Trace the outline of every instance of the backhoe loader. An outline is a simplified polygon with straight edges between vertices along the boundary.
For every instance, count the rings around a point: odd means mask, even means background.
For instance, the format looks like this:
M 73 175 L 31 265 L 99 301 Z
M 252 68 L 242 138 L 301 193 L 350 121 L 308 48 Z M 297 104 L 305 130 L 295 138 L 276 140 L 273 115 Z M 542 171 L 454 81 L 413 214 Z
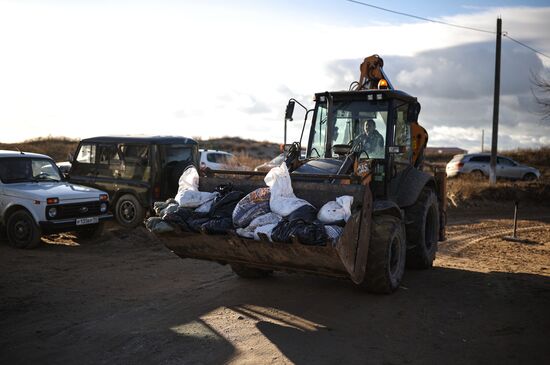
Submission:
M 235 234 L 213 235 L 183 232 L 158 235 L 165 245 L 180 257 L 210 260 L 229 265 L 238 276 L 249 278 L 264 277 L 275 271 L 302 272 L 350 279 L 360 287 L 374 293 L 391 293 L 399 287 L 406 267 L 417 269 L 426 269 L 431 267 L 435 257 L 438 241 L 445 240 L 445 172 L 427 173 L 422 170 L 423 155 L 428 139 L 425 129 L 418 124 L 420 105 L 416 98 L 402 91 L 395 90 L 383 70 L 383 60 L 377 54 L 366 58 L 360 67 L 360 80 L 351 84 L 348 91 L 323 92 L 315 94 L 315 105 L 313 109 L 306 109 L 302 137 L 309 115 L 312 115 L 306 158 L 300 158 L 301 140 L 288 145 L 285 162 L 291 172 L 292 186 L 297 197 L 306 200 L 318 208 L 327 202 L 344 195 L 353 196 L 352 215 L 335 245 L 311 246 L 298 243 L 281 243 L 243 238 Z M 199 181 L 199 191 L 212 191 L 221 184 L 231 183 L 234 189 L 247 193 L 265 185 L 260 177 L 266 173 L 247 171 L 211 171 Z M 285 116 L 285 145 L 286 141 L 287 122 L 292 120 L 294 108 L 298 101 L 291 99 L 287 106 Z M 373 124 L 376 131 L 376 147 L 366 130 L 370 128 L 372 133 Z

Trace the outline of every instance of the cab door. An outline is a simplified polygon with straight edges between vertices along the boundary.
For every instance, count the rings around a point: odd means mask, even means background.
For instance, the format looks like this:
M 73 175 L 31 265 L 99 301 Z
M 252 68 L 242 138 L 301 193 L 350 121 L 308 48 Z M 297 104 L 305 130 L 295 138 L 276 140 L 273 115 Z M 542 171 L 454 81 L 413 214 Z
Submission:
M 79 184 L 92 187 L 97 187 L 95 184 L 98 171 L 96 163 L 97 155 L 97 144 L 93 143 L 84 143 L 79 146 L 76 156 L 72 162 L 69 177 L 69 181 L 75 184 Z
M 102 143 L 97 145 L 97 164 L 96 162 L 97 169 L 95 185 L 100 189 L 108 192 L 111 198 L 113 197 L 118 189 L 117 181 L 120 176 L 121 160 L 117 144 L 113 143 L 107 144 Z
M 519 175 L 519 170 L 516 165 L 513 161 L 507 158 L 501 157 L 497 157 L 497 177 L 501 177 L 511 179 L 522 178 Z

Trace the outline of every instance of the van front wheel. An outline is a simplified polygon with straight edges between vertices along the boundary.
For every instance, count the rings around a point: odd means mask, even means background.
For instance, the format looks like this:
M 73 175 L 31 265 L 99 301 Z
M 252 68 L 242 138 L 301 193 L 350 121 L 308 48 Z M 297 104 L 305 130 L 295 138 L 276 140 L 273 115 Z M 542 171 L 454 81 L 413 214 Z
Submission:
M 142 223 L 144 218 L 145 211 L 139 202 L 136 197 L 130 194 L 125 194 L 118 199 L 115 208 L 115 217 L 119 223 L 123 226 L 128 228 L 132 228 L 136 227 Z

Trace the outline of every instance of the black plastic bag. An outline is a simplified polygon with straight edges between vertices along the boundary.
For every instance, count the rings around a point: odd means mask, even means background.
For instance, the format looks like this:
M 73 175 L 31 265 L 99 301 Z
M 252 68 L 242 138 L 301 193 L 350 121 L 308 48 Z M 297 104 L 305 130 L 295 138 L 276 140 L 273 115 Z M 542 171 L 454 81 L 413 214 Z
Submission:
M 317 218 L 317 209 L 310 205 L 304 205 L 294 211 L 289 215 L 286 218 L 289 222 L 302 221 L 306 223 L 313 223 Z
M 243 198 L 245 194 L 240 191 L 232 191 L 225 193 L 225 195 L 218 197 L 214 202 L 209 213 L 209 217 L 218 217 L 216 218 L 225 217 L 232 217 L 233 211 L 238 202 Z
M 213 218 L 208 221 L 201 226 L 202 230 L 209 234 L 224 234 L 234 229 L 233 222 L 231 217 L 224 217 L 222 218 Z
M 273 241 L 287 243 L 291 243 L 294 236 L 301 244 L 308 245 L 325 245 L 328 239 L 328 237 L 323 224 L 319 222 L 307 223 L 301 220 L 296 220 L 292 222 L 285 219 L 278 224 L 271 232 L 271 237 Z

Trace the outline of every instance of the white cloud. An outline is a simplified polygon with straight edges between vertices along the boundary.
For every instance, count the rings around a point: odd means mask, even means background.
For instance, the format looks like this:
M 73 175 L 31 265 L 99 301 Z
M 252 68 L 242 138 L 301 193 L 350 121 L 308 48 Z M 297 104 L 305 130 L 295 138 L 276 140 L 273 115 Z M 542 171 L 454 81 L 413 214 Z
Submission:
M 491 74 L 491 62 L 486 62 L 492 50 L 493 35 L 460 30 L 429 23 L 372 25 L 361 27 L 348 27 L 320 24 L 306 18 L 299 22 L 274 16 L 268 11 L 249 11 L 205 4 L 164 3 L 134 6 L 90 2 L 85 5 L 0 3 L 0 48 L 4 51 L 0 63 L 0 122 L 4 128 L 1 139 L 5 142 L 46 135 L 65 135 L 78 138 L 101 134 L 134 133 L 174 134 L 208 137 L 231 135 L 281 142 L 283 134 L 283 114 L 287 99 L 294 97 L 310 106 L 313 93 L 333 88 L 344 89 L 358 76 L 358 59 L 377 52 L 385 57 L 387 70 L 396 82 L 422 97 L 423 115 L 429 128 L 442 121 L 452 127 L 461 120 L 468 121 L 464 128 L 473 128 L 480 115 L 490 122 L 492 77 L 477 78 L 480 64 L 487 65 L 487 75 Z M 496 15 L 502 14 L 505 30 L 549 54 L 550 8 L 504 8 L 484 10 L 478 13 L 445 18 L 446 21 L 482 28 L 494 28 Z M 525 107 L 518 98 L 510 107 L 503 96 L 503 116 L 511 126 L 523 118 Z M 519 47 L 512 48 L 515 55 L 503 60 L 503 68 L 525 70 L 524 60 L 535 61 Z M 527 95 L 524 82 L 520 91 L 515 87 L 519 80 L 512 74 L 503 75 L 503 95 Z M 453 105 L 430 97 L 429 87 L 436 96 L 460 99 L 466 93 L 483 104 L 459 100 Z M 458 47 L 452 57 L 445 51 L 455 46 L 471 44 L 471 54 L 460 54 L 465 48 Z M 296 139 L 301 130 L 301 123 L 290 123 L 289 136 Z M 527 128 L 518 144 L 527 142 L 534 130 Z M 453 134 L 434 131 L 432 140 Z M 441 49 L 439 56 L 433 59 L 425 52 Z M 454 117 L 448 120 L 441 119 L 444 115 Z M 539 143 L 547 143 L 547 139 L 539 138 Z M 335 62 L 346 58 L 348 63 Z M 505 42 L 505 49 L 513 44 Z M 475 48 L 480 44 L 487 49 Z

